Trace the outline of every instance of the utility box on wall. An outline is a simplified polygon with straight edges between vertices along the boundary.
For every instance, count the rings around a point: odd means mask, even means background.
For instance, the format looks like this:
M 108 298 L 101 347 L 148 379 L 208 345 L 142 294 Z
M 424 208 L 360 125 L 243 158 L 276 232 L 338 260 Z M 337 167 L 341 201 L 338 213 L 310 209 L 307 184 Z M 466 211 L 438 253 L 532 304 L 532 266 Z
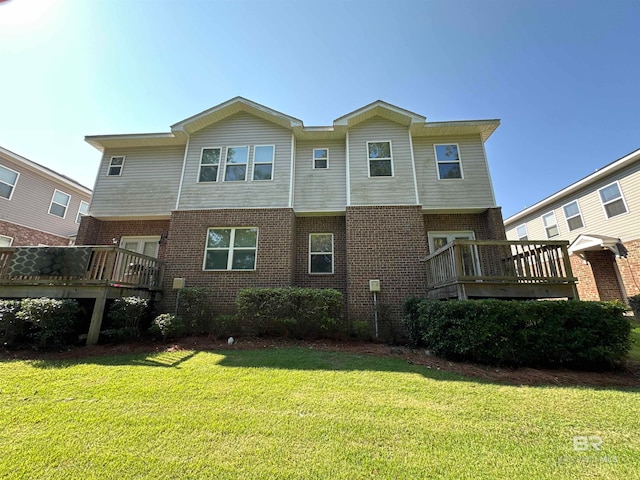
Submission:
M 378 279 L 373 279 L 369 281 L 369 286 L 370 292 L 380 292 L 381 285 L 380 284 L 380 280 Z
M 185 288 L 185 278 L 174 278 L 173 281 L 173 289 L 177 289 L 177 290 Z

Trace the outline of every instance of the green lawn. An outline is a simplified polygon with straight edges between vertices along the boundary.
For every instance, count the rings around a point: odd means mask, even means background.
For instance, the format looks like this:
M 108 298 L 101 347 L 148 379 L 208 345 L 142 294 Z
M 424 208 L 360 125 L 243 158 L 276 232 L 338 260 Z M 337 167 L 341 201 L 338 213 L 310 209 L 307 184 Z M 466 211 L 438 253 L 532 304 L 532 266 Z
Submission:
M 271 478 L 386 478 L 517 479 L 637 478 L 640 471 L 640 390 L 506 386 L 478 381 L 408 363 L 401 358 L 381 358 L 292 347 L 257 350 L 186 351 L 96 358 L 70 362 L 0 361 L 0 478 L 94 479 Z M 574 450 L 574 439 L 577 448 L 587 447 L 585 436 L 597 443 L 601 438 L 600 450 Z

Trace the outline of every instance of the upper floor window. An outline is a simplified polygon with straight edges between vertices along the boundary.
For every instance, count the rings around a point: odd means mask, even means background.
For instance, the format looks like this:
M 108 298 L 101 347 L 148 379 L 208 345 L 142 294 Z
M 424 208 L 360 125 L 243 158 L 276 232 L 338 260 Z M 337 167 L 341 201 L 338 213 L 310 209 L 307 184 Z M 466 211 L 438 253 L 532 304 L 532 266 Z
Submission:
M 559 235 L 559 231 L 556 220 L 555 213 L 552 211 L 542 216 L 543 223 L 546 231 L 547 238 L 551 238 Z
M 516 229 L 516 234 L 518 238 L 519 241 L 524 241 L 528 240 L 528 233 L 526 224 L 520 224 Z
M 19 173 L 0 165 L 0 197 L 2 197 L 10 200 L 12 196 L 16 184 L 19 176 Z
M 313 150 L 313 169 L 325 169 L 329 168 L 329 150 L 326 148 L 318 148 Z
M 220 165 L 221 148 L 202 148 L 199 171 L 198 182 L 216 182 L 218 179 L 219 163 Z
M 382 141 L 378 142 L 367 142 L 369 170 L 369 177 L 384 176 L 393 176 L 393 168 L 391 144 L 391 141 Z
M 223 228 L 208 228 L 203 270 L 255 270 L 258 232 L 258 228 Z
M 13 239 L 12 237 L 4 236 L 5 235 L 0 235 L 0 247 L 9 247 L 12 245 Z
M 124 164 L 125 158 L 124 156 L 115 156 L 111 157 L 109 166 L 107 174 L 109 176 L 120 176 L 122 172 Z
M 274 152 L 275 147 L 272 145 L 260 145 L 254 147 L 253 174 L 253 180 L 271 180 L 273 172 Z
M 67 209 L 70 199 L 70 195 L 67 194 L 56 189 L 52 198 L 49 210 L 50 214 L 63 218 L 65 217 Z
M 309 237 L 309 241 L 310 245 L 309 250 L 309 273 L 314 274 L 330 274 L 334 273 L 333 264 L 333 234 L 329 233 L 312 233 Z
M 80 204 L 77 215 L 76 219 L 76 223 L 80 224 L 82 216 L 86 215 L 88 211 L 89 207 L 88 203 L 84 201 L 81 201 Z
M 458 145 L 456 144 L 434 144 L 439 179 L 462 179 L 462 171 Z
M 610 218 L 628 212 L 627 207 L 618 182 L 617 181 L 606 186 L 599 190 L 599 193 L 603 207 L 604 207 L 607 218 Z
M 584 227 L 584 225 L 579 207 L 577 200 L 563 206 L 563 208 L 568 227 L 570 231 Z
M 247 164 L 248 160 L 248 146 L 242 146 L 240 147 L 227 147 L 226 154 L 226 164 L 224 181 L 245 181 L 246 177 Z

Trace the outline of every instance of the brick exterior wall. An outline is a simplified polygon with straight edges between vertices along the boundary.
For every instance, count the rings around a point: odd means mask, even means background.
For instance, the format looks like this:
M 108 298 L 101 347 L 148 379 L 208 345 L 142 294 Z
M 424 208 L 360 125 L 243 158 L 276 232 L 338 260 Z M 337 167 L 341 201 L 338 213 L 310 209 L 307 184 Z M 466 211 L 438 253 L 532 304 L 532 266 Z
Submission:
M 172 213 L 166 254 L 167 266 L 165 273 L 163 286 L 164 292 L 161 307 L 165 311 L 172 311 L 175 305 L 176 291 L 172 289 L 173 278 L 185 278 L 187 287 L 204 287 L 211 288 L 213 292 L 213 304 L 216 311 L 221 313 L 234 311 L 237 293 L 243 288 L 260 287 L 290 287 L 294 281 L 295 217 L 292 209 L 223 209 L 221 210 L 204 210 L 176 211 Z M 259 228 L 258 239 L 258 246 L 255 271 L 203 271 L 203 263 L 207 231 L 208 227 L 255 227 Z
M 51 246 L 65 246 L 69 245 L 70 240 L 69 238 L 48 233 L 38 230 L 18 225 L 8 222 L 0 221 L 0 235 L 1 235 L 13 238 L 12 245 L 10 246 L 36 246 L 40 244 Z
M 627 258 L 618 258 L 617 262 L 619 270 L 627 296 L 640 295 L 640 239 L 631 241 L 623 243 L 624 244 L 628 252 Z

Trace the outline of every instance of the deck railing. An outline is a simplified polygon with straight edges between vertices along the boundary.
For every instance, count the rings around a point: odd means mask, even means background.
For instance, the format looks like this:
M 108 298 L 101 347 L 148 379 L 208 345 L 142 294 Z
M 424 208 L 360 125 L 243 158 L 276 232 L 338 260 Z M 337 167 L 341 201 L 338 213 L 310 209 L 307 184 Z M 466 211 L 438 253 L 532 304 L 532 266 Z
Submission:
M 525 283 L 572 283 L 576 280 L 573 276 L 567 250 L 568 242 L 562 241 L 547 241 L 543 242 L 529 241 L 464 240 L 453 240 L 425 258 L 428 285 L 431 289 L 462 282 Z
M 0 247 L 0 284 L 57 285 L 104 285 L 157 290 L 161 288 L 164 263 L 158 259 L 112 246 L 79 246 L 75 247 Z M 64 262 L 58 261 L 62 258 Z

